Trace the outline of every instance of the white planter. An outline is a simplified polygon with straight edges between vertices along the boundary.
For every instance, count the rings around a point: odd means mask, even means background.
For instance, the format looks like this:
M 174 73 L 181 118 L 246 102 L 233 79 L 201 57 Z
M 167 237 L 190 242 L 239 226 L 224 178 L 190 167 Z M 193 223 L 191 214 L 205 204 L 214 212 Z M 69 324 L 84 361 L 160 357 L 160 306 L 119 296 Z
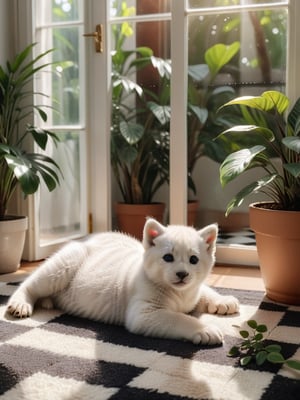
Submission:
M 9 216 L 4 220 L 0 220 L 0 274 L 7 273 L 15 272 L 19 268 L 24 246 L 25 241 L 26 231 L 28 227 L 28 218 L 26 217 Z

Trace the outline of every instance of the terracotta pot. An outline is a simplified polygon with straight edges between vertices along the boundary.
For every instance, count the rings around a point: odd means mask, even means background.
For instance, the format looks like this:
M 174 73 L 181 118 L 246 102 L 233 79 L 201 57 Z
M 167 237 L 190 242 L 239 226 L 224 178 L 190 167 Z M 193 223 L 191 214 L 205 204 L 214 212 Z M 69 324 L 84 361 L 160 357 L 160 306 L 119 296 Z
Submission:
M 0 221 L 0 273 L 10 273 L 15 272 L 19 268 L 24 246 L 25 241 L 26 231 L 28 227 L 28 217 L 12 216 L 7 216 L 5 219 Z
M 197 218 L 199 203 L 197 200 L 192 200 L 194 201 L 189 201 L 187 206 L 188 210 L 187 220 L 188 226 L 193 226 L 194 228 L 197 224 Z
M 255 232 L 258 254 L 262 277 L 266 288 L 266 293 L 269 298 L 275 301 L 287 304 L 300 305 L 300 212 L 294 211 L 284 211 L 265 208 L 271 203 L 255 203 L 250 206 L 250 227 Z
M 137 204 L 115 203 L 115 211 L 117 220 L 118 228 L 121 232 L 127 233 L 135 237 L 140 240 L 142 240 L 143 232 L 144 225 L 147 217 L 151 217 L 155 218 L 159 222 L 163 223 L 163 219 L 165 207 L 165 204 L 161 203 L 141 204 Z

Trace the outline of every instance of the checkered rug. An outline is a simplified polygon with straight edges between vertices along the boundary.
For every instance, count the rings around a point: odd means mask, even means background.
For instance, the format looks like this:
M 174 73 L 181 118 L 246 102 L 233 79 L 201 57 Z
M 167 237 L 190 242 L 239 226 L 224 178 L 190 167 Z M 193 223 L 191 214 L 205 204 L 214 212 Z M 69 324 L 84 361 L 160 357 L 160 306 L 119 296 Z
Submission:
M 249 229 L 246 228 L 240 231 L 230 232 L 219 232 L 218 239 L 217 243 L 220 244 L 231 245 L 231 244 L 247 246 L 255 246 L 256 244 L 255 236 L 254 232 Z
M 57 310 L 37 310 L 31 319 L 16 320 L 4 315 L 5 305 L 9 296 L 15 290 L 17 283 L 0 283 L 0 400 L 97 400 L 136 400 L 178 400 L 183 399 L 230 400 L 294 400 L 300 398 L 300 374 L 278 364 L 264 365 L 260 367 L 252 366 L 245 368 L 239 366 L 236 359 L 227 357 L 228 350 L 239 341 L 237 330 L 232 325 L 241 325 L 250 318 L 267 325 L 271 333 L 268 340 L 282 343 L 284 357 L 300 359 L 300 308 L 277 305 L 264 298 L 262 292 L 218 289 L 220 293 L 236 295 L 242 303 L 240 315 L 227 317 L 204 315 L 203 319 L 217 324 L 223 328 L 225 333 L 225 345 L 215 347 L 199 346 L 179 341 L 148 338 L 128 333 L 124 328 L 91 321 L 67 315 Z

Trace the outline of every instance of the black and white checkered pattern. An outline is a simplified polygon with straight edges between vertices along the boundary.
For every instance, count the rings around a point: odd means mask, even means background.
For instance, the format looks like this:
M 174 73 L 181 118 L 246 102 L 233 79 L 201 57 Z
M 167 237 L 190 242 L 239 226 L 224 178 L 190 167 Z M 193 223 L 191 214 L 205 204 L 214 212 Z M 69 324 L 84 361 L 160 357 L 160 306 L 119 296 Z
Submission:
M 290 307 L 277 305 L 263 298 L 263 292 L 218 289 L 222 293 L 231 293 L 240 298 L 242 304 L 240 315 L 225 317 L 204 314 L 203 319 L 221 326 L 225 333 L 224 345 L 215 347 L 197 346 L 190 343 L 173 340 L 154 339 L 128 333 L 123 327 L 108 325 L 67 315 L 57 310 L 36 310 L 31 319 L 16 320 L 4 315 L 5 304 L 17 285 L 13 283 L 0 283 L 0 400 L 13 400 L 78 399 L 127 400 L 177 400 L 181 399 L 232 400 L 294 400 L 300 398 L 300 374 L 280 365 L 252 366 L 246 369 L 239 366 L 236 359 L 228 358 L 227 354 L 232 345 L 239 341 L 237 330 L 232 325 L 239 325 L 251 318 L 267 325 L 271 333 L 268 340 L 282 343 L 284 357 L 300 358 L 300 307 Z
M 256 246 L 256 243 L 255 236 L 254 232 L 247 228 L 244 229 L 239 231 L 227 232 L 219 232 L 217 243 L 219 244 L 226 245 L 231 245 L 231 244 L 247 246 Z

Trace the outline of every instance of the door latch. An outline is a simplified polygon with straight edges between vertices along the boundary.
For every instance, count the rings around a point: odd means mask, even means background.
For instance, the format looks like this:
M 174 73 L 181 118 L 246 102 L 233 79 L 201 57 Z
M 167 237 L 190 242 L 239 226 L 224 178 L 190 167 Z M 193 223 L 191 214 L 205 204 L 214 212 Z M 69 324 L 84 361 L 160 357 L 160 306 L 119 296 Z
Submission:
M 84 37 L 92 37 L 94 38 L 95 50 L 98 53 L 102 53 L 103 51 L 103 25 L 101 24 L 97 24 L 96 27 L 95 32 L 83 34 Z

